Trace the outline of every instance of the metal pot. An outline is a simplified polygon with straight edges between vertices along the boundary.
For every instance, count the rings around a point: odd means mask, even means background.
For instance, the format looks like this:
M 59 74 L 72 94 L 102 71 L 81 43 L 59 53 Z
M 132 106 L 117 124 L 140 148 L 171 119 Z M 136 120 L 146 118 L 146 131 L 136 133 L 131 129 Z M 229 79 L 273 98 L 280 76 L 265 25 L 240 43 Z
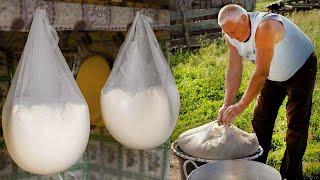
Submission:
M 178 139 L 171 144 L 171 150 L 173 151 L 174 155 L 178 157 L 180 169 L 180 172 L 181 180 L 185 180 L 192 171 L 197 168 L 205 164 L 217 162 L 222 160 L 209 160 L 200 158 L 192 157 L 188 155 L 181 150 L 178 145 Z M 251 160 L 255 160 L 262 155 L 263 151 L 264 150 L 260 147 L 258 151 L 250 156 L 241 158 L 242 159 Z
M 187 180 L 243 180 L 281 180 L 281 175 L 277 170 L 272 167 L 262 163 L 254 161 L 244 160 L 224 160 L 216 162 L 207 164 L 193 170 L 187 178 Z

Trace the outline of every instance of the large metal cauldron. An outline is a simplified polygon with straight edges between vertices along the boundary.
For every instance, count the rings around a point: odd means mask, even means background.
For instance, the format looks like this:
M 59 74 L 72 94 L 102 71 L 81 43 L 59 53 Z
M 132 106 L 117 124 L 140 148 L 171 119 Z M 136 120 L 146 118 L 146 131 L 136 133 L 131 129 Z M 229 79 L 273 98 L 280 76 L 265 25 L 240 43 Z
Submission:
M 217 162 L 206 164 L 198 168 L 191 172 L 187 179 L 188 180 L 281 180 L 281 176 L 279 172 L 275 169 L 265 164 L 259 162 L 246 160 L 224 160 Z

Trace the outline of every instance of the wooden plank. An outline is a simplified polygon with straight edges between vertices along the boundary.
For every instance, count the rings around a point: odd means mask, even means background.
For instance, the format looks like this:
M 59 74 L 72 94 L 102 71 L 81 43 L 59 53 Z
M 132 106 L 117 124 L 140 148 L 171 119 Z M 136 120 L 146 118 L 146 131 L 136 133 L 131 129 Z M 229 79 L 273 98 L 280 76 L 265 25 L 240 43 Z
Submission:
M 189 30 L 190 32 L 203 31 L 208 31 L 214 29 L 220 28 L 217 22 L 217 19 L 214 19 L 210 20 L 205 20 L 198 22 L 186 24 L 189 26 Z M 180 34 L 184 32 L 183 29 L 183 25 L 181 24 L 170 25 L 171 30 L 171 34 Z
M 320 4 L 315 4 L 301 3 L 287 3 L 287 4 L 296 8 L 320 8 Z
M 170 31 L 168 30 L 158 30 L 154 31 L 155 34 L 157 38 L 158 39 L 170 39 Z
M 29 9 L 24 6 L 24 1 L 0 0 L 0 6 L 1 16 L 6 16 L 10 17 L 0 22 L 0 31 L 20 31 L 24 32 L 30 30 L 29 25 L 32 20 L 34 12 L 37 7 L 49 7 L 55 10 L 55 12 L 60 12 L 62 8 L 67 8 L 72 15 L 68 16 L 59 16 L 59 13 L 48 13 L 48 19 L 54 19 L 53 26 L 59 31 L 77 30 L 93 31 L 97 30 L 102 31 L 126 31 L 128 27 L 127 25 L 133 20 L 136 11 L 145 10 L 131 7 L 126 7 L 95 5 L 89 4 L 81 7 L 81 4 L 57 2 L 53 3 L 46 1 L 41 2 L 43 3 L 35 3 L 33 8 Z M 169 11 L 160 9 L 146 9 L 147 13 L 157 18 L 154 20 L 158 21 L 152 24 L 152 28 L 158 30 L 165 30 L 169 29 L 170 22 Z M 117 16 L 113 17 L 113 23 L 107 23 L 104 21 L 91 21 L 96 18 L 103 19 L 108 19 L 108 13 L 103 13 L 104 9 L 109 9 L 110 12 L 116 11 L 125 12 L 125 16 Z M 28 10 L 28 13 L 20 17 L 19 15 L 19 11 L 14 11 L 10 9 L 20 9 L 21 12 Z M 87 26 L 81 25 L 79 28 L 78 24 L 87 24 Z M 89 12 L 91 13 L 81 13 L 83 12 Z M 127 0 L 121 0 L 124 2 Z M 11 8 L 5 8 L 7 7 L 13 7 Z
M 76 3 L 92 4 L 99 5 L 112 5 L 121 6 L 140 7 L 146 5 L 146 7 L 155 7 L 159 8 L 165 6 L 169 6 L 169 4 L 168 0 L 156 0 L 158 1 L 150 0 L 139 0 L 141 1 L 135 0 L 44 0 L 47 1 L 57 2 Z M 145 5 L 142 5 L 143 4 Z
M 111 0 L 111 2 L 115 2 L 120 3 L 123 1 L 121 0 Z
M 0 76 L 0 81 L 10 81 L 10 77 L 8 76 Z
M 187 13 L 187 19 L 193 18 L 197 18 L 205 16 L 216 15 L 217 15 L 220 9 L 218 8 L 212 8 L 208 9 L 196 9 L 188 10 Z M 170 20 L 173 21 L 180 20 L 182 19 L 182 15 L 181 11 L 170 11 Z
M 221 32 L 215 32 L 217 33 L 213 33 L 202 35 L 196 36 L 192 36 L 190 39 L 191 42 L 190 47 L 194 48 L 195 47 L 200 47 L 202 45 L 200 41 L 199 40 L 203 38 L 204 38 L 210 41 L 208 42 L 212 42 L 216 39 L 220 37 L 222 37 Z M 171 51 L 175 49 L 183 48 L 187 48 L 188 46 L 186 44 L 186 39 L 184 38 L 176 38 L 178 39 L 174 39 L 170 40 L 170 51 Z

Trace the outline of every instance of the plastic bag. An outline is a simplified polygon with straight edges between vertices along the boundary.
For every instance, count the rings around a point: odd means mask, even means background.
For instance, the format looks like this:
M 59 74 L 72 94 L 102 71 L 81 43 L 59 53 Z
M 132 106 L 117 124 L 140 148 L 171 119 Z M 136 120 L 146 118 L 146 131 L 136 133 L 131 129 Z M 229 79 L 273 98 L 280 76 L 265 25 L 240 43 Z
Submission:
M 8 151 L 13 160 L 23 169 L 32 173 L 41 174 L 53 174 L 64 170 L 70 167 L 77 162 L 85 150 L 88 141 L 90 128 L 89 114 L 88 107 L 58 46 L 58 36 L 55 30 L 49 23 L 44 10 L 37 9 L 35 13 L 33 21 L 25 47 L 17 68 L 2 111 L 2 120 L 5 140 Z
M 123 44 L 120 49 L 113 68 L 107 81 L 101 92 L 101 109 L 103 118 L 110 133 L 117 141 L 130 148 L 137 149 L 146 149 L 153 148 L 162 144 L 168 139 L 174 129 L 178 117 L 180 104 L 179 95 L 171 70 L 160 48 L 156 38 L 149 23 L 151 22 L 150 18 L 137 12 L 131 27 Z
M 222 160 L 237 159 L 247 157 L 252 155 L 259 150 L 259 145 L 258 140 L 255 133 L 248 133 L 232 125 L 230 126 L 219 126 L 217 122 L 214 121 L 209 123 L 193 129 L 191 129 L 181 134 L 178 139 L 178 143 L 181 150 L 185 152 L 185 153 L 194 157 L 201 158 L 209 160 Z

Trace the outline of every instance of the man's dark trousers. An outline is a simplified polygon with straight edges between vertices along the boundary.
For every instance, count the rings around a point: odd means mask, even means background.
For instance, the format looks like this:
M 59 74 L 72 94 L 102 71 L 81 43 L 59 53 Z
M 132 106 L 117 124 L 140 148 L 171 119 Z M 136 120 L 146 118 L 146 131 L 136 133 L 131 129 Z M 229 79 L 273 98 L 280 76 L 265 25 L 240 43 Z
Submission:
M 286 105 L 287 128 L 286 139 L 286 149 L 281 165 L 280 172 L 283 178 L 287 178 L 289 180 L 298 180 L 303 179 L 302 166 L 302 159 L 306 149 L 307 143 L 309 123 L 311 114 L 312 100 L 312 96 L 316 77 L 317 67 L 317 59 L 314 53 L 313 53 L 299 70 L 290 78 L 286 81 L 282 82 L 278 82 L 267 80 L 258 98 L 256 107 L 255 108 L 252 122 L 253 128 L 264 151 L 263 155 L 256 160 L 265 163 L 271 146 L 272 135 L 276 118 L 280 107 L 285 97 L 288 96 L 288 101 Z

